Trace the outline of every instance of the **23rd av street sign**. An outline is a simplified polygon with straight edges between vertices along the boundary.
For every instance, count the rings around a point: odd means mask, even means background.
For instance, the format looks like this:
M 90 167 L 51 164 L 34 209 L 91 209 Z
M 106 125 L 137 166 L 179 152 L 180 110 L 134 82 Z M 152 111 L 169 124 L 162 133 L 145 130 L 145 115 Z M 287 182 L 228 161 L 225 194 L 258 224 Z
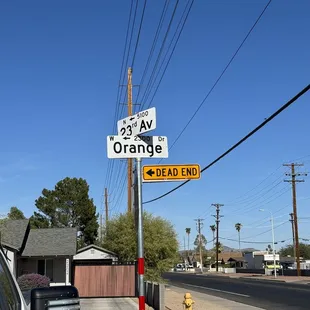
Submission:
M 118 131 L 118 135 L 125 136 L 133 136 L 140 135 L 143 133 L 156 129 L 156 111 L 155 107 L 154 107 L 147 110 L 141 111 L 134 115 L 130 116 L 118 121 L 117 124 Z
M 186 165 L 151 165 L 143 166 L 143 182 L 150 182 L 171 181 L 182 181 L 192 179 L 200 179 L 200 166 L 197 164 L 188 164 Z
M 107 136 L 107 148 L 108 158 L 168 158 L 168 152 L 167 137 L 163 136 L 137 136 L 131 137 L 115 135 L 113 136 Z

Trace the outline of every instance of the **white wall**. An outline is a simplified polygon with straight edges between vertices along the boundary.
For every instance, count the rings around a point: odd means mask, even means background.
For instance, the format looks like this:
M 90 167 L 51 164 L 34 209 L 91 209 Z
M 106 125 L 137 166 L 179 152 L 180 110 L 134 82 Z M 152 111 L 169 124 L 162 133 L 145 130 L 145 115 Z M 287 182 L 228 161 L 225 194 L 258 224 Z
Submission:
M 78 260 L 99 259 L 112 259 L 113 261 L 117 261 L 117 257 L 105 252 L 99 250 L 95 248 L 91 248 L 87 250 L 77 254 L 73 257 L 74 260 Z

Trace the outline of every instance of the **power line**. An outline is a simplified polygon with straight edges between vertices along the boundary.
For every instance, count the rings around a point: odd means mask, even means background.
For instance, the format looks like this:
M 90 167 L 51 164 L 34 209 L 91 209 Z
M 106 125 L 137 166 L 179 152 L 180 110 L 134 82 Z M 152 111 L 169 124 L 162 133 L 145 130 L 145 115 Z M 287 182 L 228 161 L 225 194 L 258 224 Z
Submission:
M 240 202 L 239 199 L 240 198 L 245 197 L 243 196 L 247 196 L 247 194 L 251 192 L 257 188 L 261 185 L 272 176 L 283 166 L 281 165 L 279 165 L 277 169 L 270 174 L 264 179 L 259 183 L 249 190 L 243 194 L 239 196 L 227 203 L 226 202 L 227 206 L 229 203 L 229 205 L 236 201 Z M 280 178 L 283 176 L 278 177 Z M 242 200 L 243 202 L 243 199 Z
M 176 39 L 173 47 L 167 62 L 166 63 L 165 67 L 162 73 L 156 88 L 150 101 L 148 105 L 148 109 L 150 107 L 158 90 L 160 86 L 167 69 L 169 65 L 176 48 L 185 25 L 192 8 L 194 1 L 195 0 L 191 0 L 193 1 L 188 3 L 184 10 L 178 25 L 169 45 L 165 55 L 158 71 L 156 75 L 154 80 L 155 81 L 156 81 L 163 66 L 166 58 L 171 47 L 173 43 L 174 38 L 176 37 Z M 149 98 L 151 91 L 149 91 L 146 100 Z M 181 25 L 181 27 L 179 32 L 178 34 L 178 30 Z M 182 21 L 183 17 L 184 19 L 182 23 Z M 189 8 L 186 7 L 189 6 Z M 155 82 L 153 84 L 154 86 Z
M 121 81 L 124 69 L 125 62 L 126 49 L 128 41 L 128 36 L 129 34 L 131 15 L 132 17 L 133 0 L 132 0 L 129 14 L 127 28 L 125 42 L 123 53 L 121 66 L 118 86 L 118 90 L 116 100 L 116 104 L 112 128 L 112 132 L 114 132 L 119 111 L 119 104 L 121 88 Z M 111 180 L 112 174 L 111 168 L 113 171 L 114 162 L 116 161 L 112 160 L 109 160 L 108 163 L 107 174 L 106 172 L 105 186 L 108 187 Z
M 268 123 L 294 103 L 294 102 L 307 92 L 310 88 L 310 84 L 309 84 L 291 99 L 270 116 L 266 119 L 259 125 L 240 140 L 230 148 L 219 156 L 218 158 L 213 161 L 201 170 L 201 174 L 202 173 L 211 167 L 219 161 L 226 156 L 243 143 L 262 128 L 268 124 Z M 162 195 L 158 197 L 145 202 L 143 202 L 143 204 L 147 204 L 158 200 L 170 194 L 180 188 L 192 180 L 187 180 L 171 190 Z
M 258 207 L 261 207 L 263 204 L 266 205 L 277 199 L 285 194 L 290 191 L 290 188 L 282 188 L 281 190 L 274 193 L 274 194 L 260 202 L 257 203 L 253 205 L 251 205 L 245 208 L 242 208 L 238 209 L 231 213 L 237 214 L 241 212 L 243 214 L 247 213 L 253 210 Z M 274 196 L 275 196 L 276 194 L 277 196 L 270 200 L 268 200 Z
M 158 55 L 154 66 L 148 83 L 144 94 L 142 97 L 141 102 L 143 102 L 145 97 L 145 95 L 147 92 L 151 87 L 152 81 L 162 53 L 167 39 L 169 33 L 171 28 L 172 23 L 174 19 L 175 15 L 179 2 L 179 0 L 177 0 L 174 7 L 171 18 L 170 19 L 163 41 L 161 45 L 160 50 Z M 144 103 L 143 103 L 141 107 L 141 109 L 143 109 Z
M 197 114 L 205 102 L 219 82 L 239 52 L 259 21 L 267 9 L 270 4 L 272 0 L 269 0 L 268 2 L 259 16 L 256 20 L 239 46 L 220 75 L 215 82 L 209 91 L 196 110 L 189 120 L 183 128 L 177 137 L 173 142 L 169 148 L 169 152 L 171 150 L 183 134 L 184 132 L 190 124 Z
M 241 240 L 240 242 L 242 243 L 253 244 L 267 244 L 271 242 L 272 241 L 245 241 Z M 285 243 L 284 242 L 292 240 L 291 237 L 290 239 L 275 241 L 275 244 L 281 243 Z M 226 240 L 235 242 L 239 242 L 239 240 L 227 238 L 221 238 L 219 239 Z M 305 240 L 304 238 L 303 240 Z
M 255 234 L 255 235 L 243 238 L 244 239 L 249 239 L 254 238 L 261 235 L 265 234 L 271 231 L 272 230 L 271 228 L 266 231 L 262 232 L 258 234 Z M 286 221 L 285 221 L 274 227 L 275 230 L 276 228 L 280 227 L 289 222 L 287 219 Z
M 136 42 L 133 56 L 132 63 L 131 67 L 133 68 L 134 66 L 136 54 L 140 38 L 140 35 L 143 23 L 144 17 L 147 1 L 148 0 L 144 0 L 144 4 L 142 12 L 142 14 L 139 27 L 137 38 Z
M 162 28 L 163 22 L 165 18 L 170 1 L 168 0 L 166 0 L 162 11 L 157 29 L 154 37 L 152 46 L 149 54 L 148 57 L 146 65 L 144 69 L 140 83 L 141 86 L 144 83 L 144 81 L 145 77 L 149 67 L 155 48 L 156 45 L 158 41 L 159 34 Z M 140 96 L 141 87 L 138 90 L 137 98 L 137 102 L 138 102 L 139 94 Z

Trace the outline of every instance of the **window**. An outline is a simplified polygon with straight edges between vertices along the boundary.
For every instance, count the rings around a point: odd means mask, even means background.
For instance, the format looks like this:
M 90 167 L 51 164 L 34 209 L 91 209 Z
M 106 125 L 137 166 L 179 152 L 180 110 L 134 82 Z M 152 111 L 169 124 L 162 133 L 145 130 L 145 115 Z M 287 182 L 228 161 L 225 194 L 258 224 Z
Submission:
M 21 309 L 21 300 L 14 282 L 13 283 L 12 275 L 9 269 L 4 260 L 2 253 L 0 253 L 0 310 L 17 310 Z
M 38 274 L 43 275 L 45 275 L 45 260 L 38 260 Z
M 45 259 L 43 260 L 38 260 L 38 274 L 44 275 L 48 277 L 52 282 L 53 278 L 53 260 L 51 259 Z

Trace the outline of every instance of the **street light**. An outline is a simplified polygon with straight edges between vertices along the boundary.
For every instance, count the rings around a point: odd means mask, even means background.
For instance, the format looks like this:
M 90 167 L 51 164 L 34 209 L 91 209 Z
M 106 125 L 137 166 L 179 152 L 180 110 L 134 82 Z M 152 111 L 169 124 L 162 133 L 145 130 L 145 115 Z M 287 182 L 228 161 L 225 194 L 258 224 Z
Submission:
M 276 266 L 275 249 L 275 243 L 274 230 L 274 226 L 273 215 L 271 211 L 270 210 L 266 210 L 266 211 L 270 213 L 271 219 L 272 238 L 273 250 L 274 269 L 274 275 L 275 279 L 277 277 Z M 264 212 L 265 210 L 266 209 L 259 209 L 259 211 Z

